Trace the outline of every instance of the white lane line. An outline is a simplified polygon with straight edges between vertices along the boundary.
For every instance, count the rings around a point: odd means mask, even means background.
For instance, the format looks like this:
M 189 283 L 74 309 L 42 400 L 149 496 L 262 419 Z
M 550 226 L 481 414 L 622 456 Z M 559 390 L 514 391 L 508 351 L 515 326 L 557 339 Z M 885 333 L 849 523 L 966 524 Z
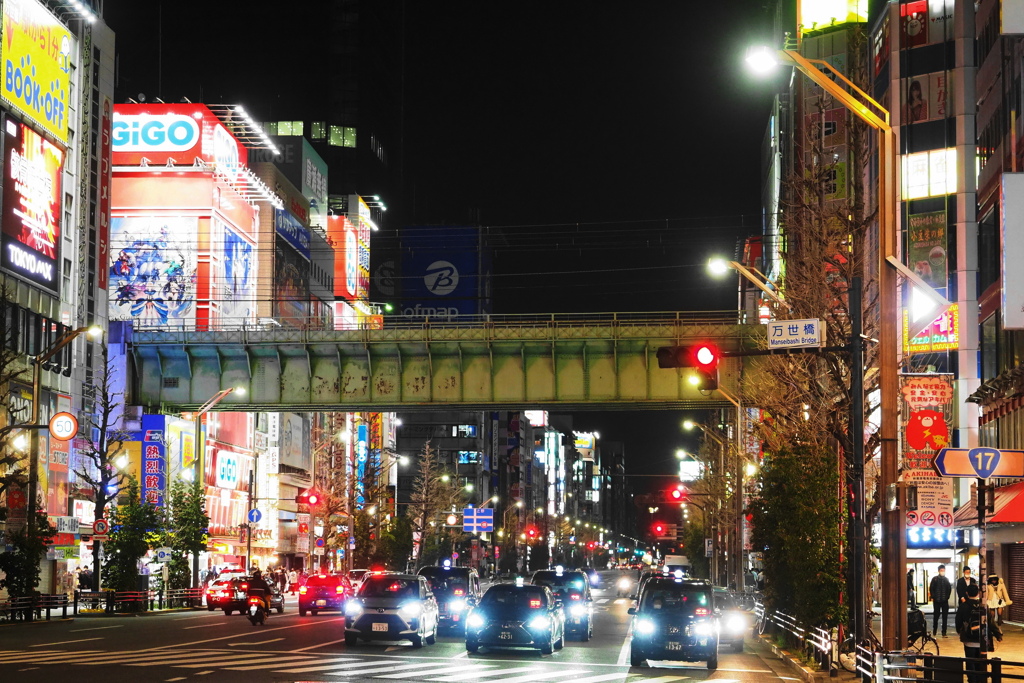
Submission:
M 138 661 L 125 664 L 125 666 L 133 666 L 137 667 L 156 666 L 166 665 L 170 666 L 174 664 L 192 661 L 193 660 L 208 660 L 213 654 L 209 652 L 204 653 L 193 653 L 185 656 L 167 657 L 162 657 L 159 652 L 151 655 L 155 658 L 150 660 L 141 659 Z
M 49 643 L 35 645 L 29 646 L 34 648 L 37 647 L 44 647 L 48 646 L 68 644 L 98 640 L 104 639 L 104 637 L 96 637 L 92 638 L 89 638 L 74 640 Z
M 545 670 L 531 667 L 519 667 L 521 668 L 500 669 L 493 671 L 487 672 L 463 674 L 430 679 L 432 682 L 451 683 L 460 683 L 463 681 L 474 681 L 480 678 L 495 676 L 503 676 L 512 673 L 516 674 L 537 673 Z
M 412 663 L 403 665 L 382 667 L 374 665 L 375 668 L 368 668 L 362 667 L 355 669 L 346 668 L 340 669 L 335 672 L 323 672 L 328 674 L 343 675 L 355 674 L 362 676 L 377 674 L 383 674 L 375 678 L 402 678 L 412 675 L 430 675 L 433 671 L 410 671 L 413 669 L 422 669 L 432 667 L 437 667 L 437 663 Z M 493 666 L 487 666 L 473 665 L 477 669 L 493 668 Z M 456 667 L 448 670 L 460 670 L 471 667 Z M 403 673 L 393 674 L 391 672 L 401 671 Z
M 336 640 L 326 642 L 315 645 L 305 647 L 292 650 L 294 652 L 303 652 L 339 643 L 344 642 L 344 638 Z
M 271 639 L 263 641 L 248 642 L 230 643 L 227 645 L 232 646 L 255 645 L 261 645 L 265 644 L 280 641 L 285 639 L 282 637 L 280 638 Z
M 239 655 L 216 656 L 212 653 L 202 662 L 179 662 L 172 665 L 176 668 L 202 668 L 208 666 L 217 666 L 244 665 L 267 660 L 266 656 L 253 654 Z
M 466 658 L 468 655 L 468 651 L 463 650 L 463 651 L 453 657 L 453 659 L 457 659 Z
M 493 669 L 496 665 L 487 665 L 473 664 L 464 666 L 436 668 L 431 670 L 414 672 L 418 676 L 442 674 L 450 672 L 467 671 L 473 671 L 474 673 L 488 669 Z M 394 679 L 406 678 L 408 674 L 407 672 L 376 676 L 374 678 L 389 679 Z M 395 670 L 409 667 L 394 667 Z M 360 674 L 367 673 L 373 672 L 360 672 Z M 436 663 L 431 665 L 436 666 Z M 425 665 L 418 665 L 421 667 Z
M 123 623 L 122 625 L 113 625 L 109 626 L 97 627 L 83 629 L 69 630 L 70 633 L 90 631 L 111 629 L 124 627 Z
M 116 664 L 127 665 L 134 662 L 140 662 L 158 659 L 160 663 L 185 659 L 190 659 L 205 656 L 209 653 L 190 652 L 170 655 L 166 655 L 162 652 L 143 651 L 138 653 L 106 653 L 100 657 L 95 655 L 75 661 L 74 664 L 87 665 L 103 665 L 111 663 L 116 654 Z
M 283 657 L 275 654 L 274 658 L 268 661 L 273 663 L 274 666 L 286 664 L 293 665 L 316 662 L 319 659 L 301 656 L 297 657 Z M 222 667 L 228 670 L 242 671 L 255 670 L 263 670 L 269 668 L 264 664 L 257 664 L 259 665 L 238 666 Z
M 9 663 L 38 660 L 43 659 L 52 659 L 59 660 L 54 663 L 59 663 L 66 661 L 60 656 L 68 656 L 73 657 L 78 653 L 73 653 L 65 651 L 45 651 L 31 652 L 25 651 L 17 654 L 4 656 L 3 663 Z M 83 651 L 82 656 L 84 656 L 101 651 Z
M 312 620 L 289 626 L 285 626 L 266 629 L 261 630 L 265 634 L 280 630 L 295 629 L 307 627 L 322 627 L 333 622 L 344 622 L 345 616 L 331 619 L 320 619 Z M 185 643 L 180 643 L 153 648 L 154 651 L 158 651 L 173 648 L 184 648 L 193 647 L 202 644 L 224 640 L 228 640 L 238 638 L 237 634 L 206 639 Z
M 622 673 L 606 674 L 573 679 L 572 683 L 600 683 L 606 681 L 619 680 L 624 681 L 629 675 L 628 671 Z
M 171 683 L 177 681 L 186 680 L 186 677 L 174 677 L 176 678 L 166 679 L 167 683 Z
M 536 681 L 556 677 L 570 677 L 590 673 L 589 671 L 581 669 L 568 669 L 557 671 L 547 671 L 502 679 L 501 683 L 522 683 L 530 681 Z
M 187 630 L 199 628 L 205 628 L 209 627 L 224 626 L 228 624 L 217 622 L 219 623 L 196 625 L 197 626 L 182 627 L 182 630 Z
M 649 678 L 635 679 L 629 683 L 667 683 L 685 680 L 693 680 L 687 676 L 662 676 L 655 678 Z M 717 679 L 715 683 L 718 683 Z
M 616 664 L 618 666 L 628 666 L 630 661 L 631 637 L 627 636 L 624 640 L 617 659 Z
M 195 675 L 199 676 L 200 675 L 206 675 L 211 674 L 216 672 L 212 670 L 208 670 L 208 671 L 197 672 Z
M 596 600 L 597 605 L 598 604 L 605 604 L 609 602 L 609 598 L 603 598 Z
M 321 671 L 337 668 L 337 664 L 353 660 L 350 659 L 327 660 L 320 666 L 296 668 L 281 670 L 275 669 L 274 673 L 301 673 Z M 386 661 L 382 662 L 373 662 L 372 665 L 375 666 L 382 664 L 396 665 L 401 664 L 403 660 L 391 660 L 390 662 Z M 346 667 L 345 671 L 351 671 L 353 668 Z M 370 663 L 364 663 L 364 666 L 370 666 Z
M 26 667 L 28 668 L 19 669 L 19 672 L 29 671 L 38 669 L 40 667 Z

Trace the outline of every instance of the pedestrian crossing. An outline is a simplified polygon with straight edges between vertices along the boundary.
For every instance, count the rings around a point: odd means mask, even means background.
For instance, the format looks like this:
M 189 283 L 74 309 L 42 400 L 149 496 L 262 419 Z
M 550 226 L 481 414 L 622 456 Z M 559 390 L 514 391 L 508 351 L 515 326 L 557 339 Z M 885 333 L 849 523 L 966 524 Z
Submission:
M 155 649 L 139 651 L 61 650 L 0 650 L 0 679 L 10 680 L 8 672 L 48 666 L 116 666 L 138 668 L 141 673 L 152 666 L 183 670 L 257 671 L 305 677 L 311 675 L 324 680 L 340 679 L 411 680 L 435 683 L 588 683 L 671 683 L 692 679 L 684 675 L 657 675 L 646 677 L 622 669 L 614 673 L 609 668 L 565 663 L 523 663 L 492 660 L 408 658 L 341 656 L 202 650 Z

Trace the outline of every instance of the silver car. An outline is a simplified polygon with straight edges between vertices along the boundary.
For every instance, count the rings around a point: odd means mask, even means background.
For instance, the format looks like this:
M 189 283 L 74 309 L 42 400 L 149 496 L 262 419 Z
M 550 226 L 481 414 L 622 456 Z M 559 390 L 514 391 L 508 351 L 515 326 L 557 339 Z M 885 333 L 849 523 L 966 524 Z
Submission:
M 345 616 L 345 641 L 347 646 L 354 646 L 358 640 L 410 640 L 414 648 L 422 647 L 423 643 L 434 644 L 437 632 L 439 615 L 437 602 L 425 577 L 408 574 L 374 572 L 364 578 L 354 597 L 347 601 L 344 608 Z

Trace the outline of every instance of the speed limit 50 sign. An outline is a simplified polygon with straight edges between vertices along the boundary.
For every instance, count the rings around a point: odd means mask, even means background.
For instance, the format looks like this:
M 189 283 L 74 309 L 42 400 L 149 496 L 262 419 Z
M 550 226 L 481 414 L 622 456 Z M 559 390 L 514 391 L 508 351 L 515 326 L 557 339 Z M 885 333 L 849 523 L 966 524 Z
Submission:
M 50 436 L 55 439 L 61 441 L 67 441 L 73 438 L 78 433 L 79 425 L 77 418 L 72 414 L 68 412 L 57 412 L 51 419 L 49 423 L 49 428 Z

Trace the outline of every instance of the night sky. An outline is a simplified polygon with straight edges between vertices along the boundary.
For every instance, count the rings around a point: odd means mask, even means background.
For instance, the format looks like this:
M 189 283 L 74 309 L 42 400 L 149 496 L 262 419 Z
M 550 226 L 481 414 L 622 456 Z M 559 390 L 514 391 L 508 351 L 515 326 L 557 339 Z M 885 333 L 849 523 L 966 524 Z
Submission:
M 770 89 L 742 70 L 744 47 L 767 39 L 771 25 L 762 0 L 623 2 L 560 0 L 553 2 L 408 2 L 405 165 L 408 196 L 401 198 L 418 223 L 467 224 L 474 215 L 484 225 L 501 227 L 508 240 L 495 254 L 494 312 L 721 310 L 736 308 L 735 280 L 709 281 L 703 269 L 710 254 L 733 255 L 743 237 L 760 232 L 760 148 L 767 123 Z M 196 102 L 244 104 L 258 120 L 300 102 L 324 82 L 321 54 L 328 37 L 312 1 L 228 3 L 188 0 L 140 3 L 136 0 L 106 0 L 105 18 L 118 35 L 120 92 L 157 94 L 170 103 L 185 95 Z M 675 448 L 696 449 L 696 436 L 681 434 L 679 412 L 579 413 L 575 422 L 608 438 L 626 441 L 631 471 L 672 472 Z

